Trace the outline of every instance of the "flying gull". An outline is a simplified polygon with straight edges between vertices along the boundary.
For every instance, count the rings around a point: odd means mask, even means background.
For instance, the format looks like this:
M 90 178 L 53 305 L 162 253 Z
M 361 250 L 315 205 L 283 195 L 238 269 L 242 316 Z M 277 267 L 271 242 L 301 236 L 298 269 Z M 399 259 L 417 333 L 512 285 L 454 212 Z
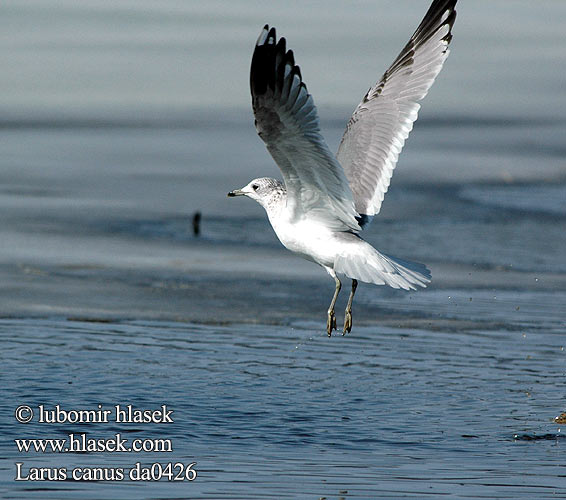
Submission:
M 358 281 L 408 290 L 426 286 L 432 275 L 424 265 L 391 257 L 380 253 L 358 235 L 379 211 L 399 155 L 418 115 L 419 101 L 424 98 L 447 58 L 457 0 L 434 0 L 424 18 L 407 44 L 376 85 L 370 88 L 350 118 L 336 156 L 332 154 L 320 132 L 318 115 L 312 97 L 308 92 L 291 50 L 287 50 L 285 37 L 277 40 L 275 28 L 266 25 L 259 35 L 252 58 L 250 81 L 256 129 L 282 173 L 284 182 L 270 178 L 256 178 L 243 188 L 229 192 L 228 196 L 247 196 L 262 205 L 277 236 L 286 248 L 322 266 L 335 281 L 336 287 L 327 315 L 327 332 L 329 336 L 336 327 L 335 304 L 342 285 L 337 273 L 353 280 L 345 314 L 343 333 L 350 332 L 352 327 L 352 304 Z

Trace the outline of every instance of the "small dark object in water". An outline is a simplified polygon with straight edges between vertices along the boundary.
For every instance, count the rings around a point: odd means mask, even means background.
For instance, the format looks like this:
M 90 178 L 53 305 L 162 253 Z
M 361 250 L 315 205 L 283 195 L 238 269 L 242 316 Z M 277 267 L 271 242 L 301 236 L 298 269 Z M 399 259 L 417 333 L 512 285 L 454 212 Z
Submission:
M 555 440 L 562 439 L 566 438 L 566 435 L 549 433 L 539 435 L 532 433 L 534 434 L 521 434 L 523 435 L 516 434 L 512 436 L 515 441 L 532 441 Z
M 198 210 L 197 212 L 195 212 L 193 216 L 192 221 L 193 232 L 194 236 L 198 236 L 200 234 L 200 230 L 201 214 Z

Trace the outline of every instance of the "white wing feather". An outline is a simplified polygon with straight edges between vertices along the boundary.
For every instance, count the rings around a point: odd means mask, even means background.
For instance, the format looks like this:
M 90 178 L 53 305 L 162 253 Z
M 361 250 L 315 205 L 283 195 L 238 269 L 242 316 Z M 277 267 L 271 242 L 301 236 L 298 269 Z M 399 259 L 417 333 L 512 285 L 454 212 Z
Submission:
M 292 51 L 287 51 L 284 37 L 277 42 L 275 29 L 266 25 L 259 36 L 253 55 L 250 78 L 252 101 L 257 131 L 282 173 L 287 191 L 287 206 L 296 220 L 306 218 L 317 221 L 334 230 L 340 231 L 347 230 L 359 231 L 353 196 L 343 169 L 329 149 L 320 132 L 318 116 L 313 100 L 302 81 L 300 70 L 295 64 Z
M 425 97 L 449 53 L 448 48 L 451 38 L 451 29 L 455 19 L 455 5 L 457 0 L 435 0 L 410 40 L 380 81 L 369 90 L 354 112 L 348 124 L 337 153 L 337 158 L 344 170 L 354 197 L 357 213 L 370 217 L 378 213 L 400 153 L 417 117 L 421 105 L 417 102 Z

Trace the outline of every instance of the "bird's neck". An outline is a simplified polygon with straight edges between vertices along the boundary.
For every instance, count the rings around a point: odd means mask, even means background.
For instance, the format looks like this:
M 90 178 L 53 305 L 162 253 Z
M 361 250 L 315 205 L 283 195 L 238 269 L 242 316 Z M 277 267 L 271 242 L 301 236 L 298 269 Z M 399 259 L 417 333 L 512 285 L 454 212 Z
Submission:
M 265 199 L 261 203 L 265 210 L 270 220 L 280 217 L 286 208 L 287 202 L 287 194 L 285 188 L 281 187 L 280 189 L 274 190 L 269 198 Z

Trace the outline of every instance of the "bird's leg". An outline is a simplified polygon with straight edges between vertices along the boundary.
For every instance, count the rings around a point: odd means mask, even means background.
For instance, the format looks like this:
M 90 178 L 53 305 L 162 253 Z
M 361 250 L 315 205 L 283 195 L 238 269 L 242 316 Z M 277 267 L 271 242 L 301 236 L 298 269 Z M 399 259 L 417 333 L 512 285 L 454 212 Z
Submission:
M 335 280 L 336 285 L 335 292 L 328 311 L 327 326 L 327 330 L 328 336 L 331 336 L 331 332 L 337 329 L 335 311 L 335 304 L 339 293 L 341 289 L 341 283 L 337 276 L 333 273 L 332 275 Z
M 352 305 L 355 292 L 358 284 L 356 279 L 352 279 L 352 286 L 347 305 L 345 312 L 345 319 L 344 324 L 343 335 L 351 332 L 352 326 Z

